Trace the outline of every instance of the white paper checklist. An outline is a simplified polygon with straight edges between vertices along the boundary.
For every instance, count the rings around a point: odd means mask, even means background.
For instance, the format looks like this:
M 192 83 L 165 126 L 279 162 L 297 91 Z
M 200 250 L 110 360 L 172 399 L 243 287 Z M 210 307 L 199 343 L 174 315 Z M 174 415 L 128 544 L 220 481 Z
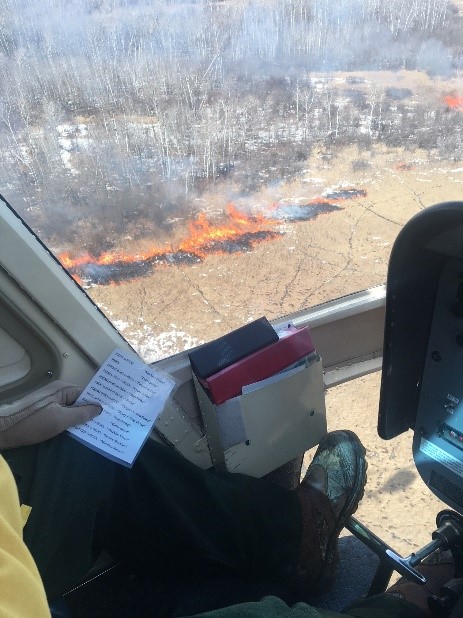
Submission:
M 158 415 L 162 410 L 175 384 L 174 380 L 166 373 L 153 369 L 134 356 L 130 357 L 119 350 L 115 350 L 104 363 L 78 399 L 75 404 L 97 403 L 104 409 L 101 414 L 88 422 L 68 429 L 70 435 L 90 448 L 119 463 L 131 467 L 148 436 Z

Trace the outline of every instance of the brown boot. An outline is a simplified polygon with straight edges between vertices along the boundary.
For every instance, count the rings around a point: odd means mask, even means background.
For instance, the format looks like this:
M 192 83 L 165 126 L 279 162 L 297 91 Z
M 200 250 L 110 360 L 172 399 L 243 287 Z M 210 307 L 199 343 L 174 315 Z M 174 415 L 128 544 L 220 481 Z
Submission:
M 302 506 L 303 527 L 300 559 L 295 582 L 309 597 L 328 588 L 334 576 L 338 560 L 338 537 L 350 516 L 355 512 L 364 493 L 367 464 L 365 458 L 365 450 L 358 437 L 351 431 L 335 431 L 328 434 L 321 442 L 304 478 L 296 491 Z
M 451 552 L 445 551 L 437 550 L 424 560 L 423 563 L 415 568 L 426 577 L 426 584 L 422 585 L 408 580 L 405 578 L 401 578 L 387 590 L 385 594 L 392 595 L 412 603 L 418 607 L 423 611 L 425 616 L 431 616 L 433 615 L 428 606 L 428 598 L 431 596 L 440 596 L 441 588 L 454 577 L 455 571 L 455 566 Z

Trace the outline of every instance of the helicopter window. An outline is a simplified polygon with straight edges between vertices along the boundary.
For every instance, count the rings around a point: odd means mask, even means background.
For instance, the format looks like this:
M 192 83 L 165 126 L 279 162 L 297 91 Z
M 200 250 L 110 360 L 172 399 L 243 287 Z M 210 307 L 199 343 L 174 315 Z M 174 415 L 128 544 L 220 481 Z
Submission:
M 460 198 L 463 175 L 462 3 L 443 0 L 340 2 L 298 0 L 234 2 L 213 1 L 83 0 L 0 0 L 0 63 L 2 71 L 0 118 L 2 192 L 146 360 L 153 361 L 196 345 L 263 315 L 274 319 L 347 294 L 385 283 L 390 247 L 408 218 L 432 203 Z

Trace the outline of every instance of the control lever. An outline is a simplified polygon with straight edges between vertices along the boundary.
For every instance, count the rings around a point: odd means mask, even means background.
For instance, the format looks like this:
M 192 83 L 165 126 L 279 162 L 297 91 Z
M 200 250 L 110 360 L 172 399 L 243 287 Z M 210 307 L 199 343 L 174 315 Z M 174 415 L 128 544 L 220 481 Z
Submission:
M 381 563 L 376 575 L 381 571 L 380 579 L 384 589 L 394 570 L 415 583 L 426 584 L 426 578 L 414 568 L 437 549 L 447 550 L 454 544 L 463 545 L 463 518 L 453 511 L 442 511 L 437 518 L 438 528 L 432 534 L 432 541 L 419 550 L 411 554 L 407 558 L 402 557 L 355 518 L 351 517 L 347 523 L 346 528 L 379 556 Z M 381 591 L 378 581 L 374 581 L 370 590 L 371 594 Z

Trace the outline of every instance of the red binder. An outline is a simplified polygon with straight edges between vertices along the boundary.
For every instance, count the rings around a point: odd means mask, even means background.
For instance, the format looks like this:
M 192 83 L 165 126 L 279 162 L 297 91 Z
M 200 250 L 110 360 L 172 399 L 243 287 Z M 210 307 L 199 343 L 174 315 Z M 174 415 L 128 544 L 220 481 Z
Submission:
M 266 317 L 262 317 L 197 348 L 189 353 L 191 367 L 198 379 L 205 379 L 247 356 L 264 347 L 278 341 L 278 335 Z
M 299 329 L 291 326 L 283 332 L 283 336 L 276 342 L 251 354 L 205 379 L 198 379 L 208 393 L 213 403 L 220 404 L 240 394 L 244 386 L 263 380 L 276 374 L 313 352 L 315 348 L 311 338 L 308 326 Z

